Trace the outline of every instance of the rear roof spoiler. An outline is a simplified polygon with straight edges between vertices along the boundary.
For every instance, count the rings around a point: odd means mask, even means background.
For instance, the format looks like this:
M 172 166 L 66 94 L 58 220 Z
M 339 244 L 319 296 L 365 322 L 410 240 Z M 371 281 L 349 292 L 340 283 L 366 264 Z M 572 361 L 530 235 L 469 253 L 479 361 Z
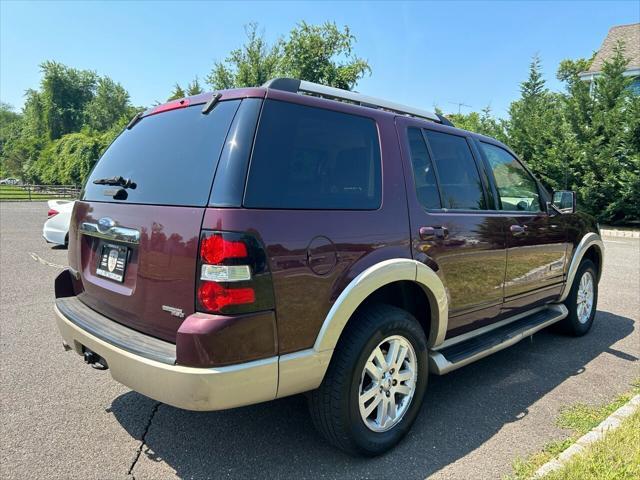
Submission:
M 446 125 L 453 126 L 451 122 L 440 114 L 412 107 L 346 90 L 327 86 L 307 81 L 290 78 L 276 78 L 268 81 L 261 86 L 267 88 L 295 93 L 310 94 L 330 99 L 342 101 L 347 101 L 358 105 L 381 109 L 401 114 L 425 119 Z

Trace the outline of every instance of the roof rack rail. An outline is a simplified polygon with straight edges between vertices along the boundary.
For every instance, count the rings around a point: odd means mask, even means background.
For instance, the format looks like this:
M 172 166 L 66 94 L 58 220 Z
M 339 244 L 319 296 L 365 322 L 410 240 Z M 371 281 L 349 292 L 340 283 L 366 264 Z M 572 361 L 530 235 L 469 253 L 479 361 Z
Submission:
M 387 110 L 397 113 L 426 119 L 447 125 L 452 125 L 450 121 L 442 116 L 432 112 L 365 95 L 359 93 L 305 81 L 291 78 L 276 78 L 270 80 L 263 84 L 263 87 L 295 93 L 300 92 L 337 100 L 345 100 L 359 105 Z

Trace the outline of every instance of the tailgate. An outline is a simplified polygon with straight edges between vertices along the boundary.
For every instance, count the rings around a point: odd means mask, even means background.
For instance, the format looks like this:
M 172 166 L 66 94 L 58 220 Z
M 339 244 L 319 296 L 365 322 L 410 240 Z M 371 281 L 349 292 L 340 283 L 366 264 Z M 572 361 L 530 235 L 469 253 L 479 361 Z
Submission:
M 158 107 L 132 124 L 122 132 L 97 163 L 84 188 L 81 201 L 77 201 L 70 227 L 70 266 L 80 272 L 83 290 L 78 296 L 80 301 L 99 313 L 117 322 L 160 339 L 175 342 L 176 333 L 184 318 L 194 312 L 197 252 L 203 215 L 208 203 L 214 175 L 231 124 L 241 100 L 221 101 L 205 113 L 201 105 L 191 106 L 185 101 Z
M 76 208 L 73 234 L 76 241 L 75 262 L 82 277 L 84 290 L 79 297 L 85 304 L 109 318 L 134 329 L 168 341 L 175 341 L 176 332 L 182 322 L 180 310 L 185 317 L 194 312 L 196 264 L 199 234 L 204 209 L 196 207 L 181 207 L 138 205 L 121 205 L 106 203 L 92 203 L 79 201 Z M 112 279 L 98 273 L 104 249 L 110 250 L 113 246 L 127 249 L 123 280 Z M 101 232 L 99 228 L 99 220 L 109 218 L 120 231 L 139 232 L 139 240 L 121 241 L 123 237 L 111 236 L 112 229 Z M 102 270 L 109 271 L 109 265 L 102 265 Z

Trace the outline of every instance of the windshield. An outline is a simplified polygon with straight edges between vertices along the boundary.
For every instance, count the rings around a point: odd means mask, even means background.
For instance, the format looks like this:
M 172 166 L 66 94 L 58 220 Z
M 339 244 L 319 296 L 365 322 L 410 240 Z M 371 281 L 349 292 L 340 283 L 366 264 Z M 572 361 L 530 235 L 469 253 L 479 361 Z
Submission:
M 220 102 L 208 115 L 202 114 L 202 105 L 168 111 L 143 118 L 132 129 L 123 131 L 98 161 L 85 186 L 83 200 L 91 201 L 188 206 L 205 206 L 208 201 L 213 177 L 226 136 L 240 100 Z M 128 179 L 131 183 L 104 181 L 118 178 Z

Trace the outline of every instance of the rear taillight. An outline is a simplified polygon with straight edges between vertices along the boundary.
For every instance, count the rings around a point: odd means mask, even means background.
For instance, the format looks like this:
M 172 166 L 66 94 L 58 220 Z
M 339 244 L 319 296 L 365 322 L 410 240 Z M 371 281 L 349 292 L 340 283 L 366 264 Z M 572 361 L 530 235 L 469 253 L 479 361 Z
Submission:
M 222 233 L 218 234 L 212 234 L 208 236 L 203 236 L 201 243 L 200 253 L 202 261 L 208 264 L 219 264 L 224 260 L 233 258 L 237 259 L 248 258 L 247 246 L 241 241 L 236 241 L 225 239 Z
M 59 214 L 59 212 L 57 210 L 53 209 L 49 209 L 47 214 L 48 218 L 51 218 Z
M 244 233 L 205 231 L 201 235 L 199 252 L 197 298 L 198 310 L 211 313 L 234 314 L 273 309 L 273 292 L 270 273 L 267 264 L 266 255 L 262 246 L 255 237 Z
M 203 281 L 198 290 L 198 299 L 201 305 L 209 311 L 216 312 L 221 312 L 224 308 L 228 306 L 252 304 L 255 302 L 255 292 L 253 288 L 225 288 L 216 282 L 210 281 Z

